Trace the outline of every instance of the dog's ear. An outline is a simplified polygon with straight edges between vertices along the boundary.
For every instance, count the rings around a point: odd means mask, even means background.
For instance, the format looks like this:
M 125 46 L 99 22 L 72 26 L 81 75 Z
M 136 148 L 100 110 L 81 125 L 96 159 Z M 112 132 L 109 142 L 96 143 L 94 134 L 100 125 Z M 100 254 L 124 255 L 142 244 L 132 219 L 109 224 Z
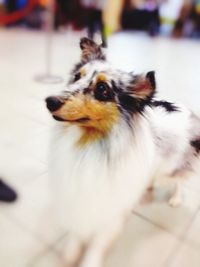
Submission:
M 155 93 L 156 88 L 155 73 L 154 71 L 150 71 L 145 75 L 141 75 L 135 76 L 134 80 L 132 84 L 131 89 L 133 96 L 137 98 L 138 99 L 143 100 L 151 98 Z
M 105 60 L 105 56 L 102 50 L 102 46 L 97 44 L 92 40 L 88 38 L 84 37 L 85 38 L 81 38 L 80 43 L 80 47 L 82 51 L 81 60 L 84 63 L 86 63 L 92 60 Z

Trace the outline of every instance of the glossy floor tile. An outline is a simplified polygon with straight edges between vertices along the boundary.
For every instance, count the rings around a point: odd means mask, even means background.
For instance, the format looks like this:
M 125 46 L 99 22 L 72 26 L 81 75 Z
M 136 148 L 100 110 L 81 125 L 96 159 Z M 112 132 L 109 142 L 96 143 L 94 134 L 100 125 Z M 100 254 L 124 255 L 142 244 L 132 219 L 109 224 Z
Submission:
M 18 225 L 15 221 L 8 218 L 0 214 L 0 233 L 1 237 L 0 248 L 0 266 L 4 266 L 8 267 L 19 266 L 24 267 L 28 266 L 30 260 L 33 260 L 37 254 L 45 249 L 43 245 L 35 238 L 20 225 Z

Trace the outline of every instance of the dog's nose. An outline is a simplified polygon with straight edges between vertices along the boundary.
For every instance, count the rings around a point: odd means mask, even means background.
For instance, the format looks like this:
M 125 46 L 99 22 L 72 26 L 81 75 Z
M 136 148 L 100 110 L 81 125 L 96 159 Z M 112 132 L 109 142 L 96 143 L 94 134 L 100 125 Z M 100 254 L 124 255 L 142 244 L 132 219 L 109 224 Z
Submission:
M 46 101 L 47 107 L 49 110 L 49 111 L 53 112 L 59 109 L 64 103 L 57 97 L 50 97 L 46 98 Z

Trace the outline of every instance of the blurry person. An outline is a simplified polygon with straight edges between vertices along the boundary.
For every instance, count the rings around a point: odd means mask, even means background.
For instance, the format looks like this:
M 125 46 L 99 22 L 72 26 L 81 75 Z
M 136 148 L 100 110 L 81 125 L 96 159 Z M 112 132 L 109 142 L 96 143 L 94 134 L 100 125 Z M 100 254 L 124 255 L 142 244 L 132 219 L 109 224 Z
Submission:
M 192 22 L 191 20 L 191 16 L 193 8 L 193 1 L 183 1 L 182 6 L 181 6 L 177 20 L 176 19 L 175 24 L 172 32 L 172 36 L 175 37 L 182 37 L 189 34 L 186 35 L 186 29 L 185 25 L 189 23 L 187 22 Z M 190 26 L 190 33 L 192 29 L 193 31 L 193 25 Z M 187 30 L 188 33 L 189 33 L 189 31 Z M 188 29 L 188 27 L 186 28 Z
M 57 29 L 61 26 L 65 26 L 67 24 L 71 21 L 74 19 L 71 19 L 75 16 L 74 12 L 74 8 L 75 4 L 74 1 L 64 0 L 57 0 L 56 3 L 55 23 L 55 28 Z
M 122 25 L 123 29 L 127 29 L 143 31 L 147 31 L 151 36 L 155 36 L 159 34 L 160 24 L 159 6 L 156 0 L 126 0 L 125 2 L 125 6 L 124 10 L 122 14 Z
M 0 178 L 0 201 L 7 202 L 13 202 L 17 199 L 17 195 L 15 191 Z
M 4 6 L 5 4 L 6 11 L 7 13 L 11 13 L 17 10 L 17 1 L 15 0 L 7 0 L 6 2 L 5 0 Z
M 195 38 L 200 37 L 200 0 L 184 0 L 181 9 L 177 20 L 176 21 L 172 34 L 175 37 L 191 37 Z
M 90 39 L 94 39 L 94 36 L 96 32 L 100 32 L 102 41 L 102 46 L 105 47 L 107 46 L 105 33 L 104 32 L 104 25 L 102 17 L 102 14 L 105 7 L 106 1 L 107 0 L 81 0 L 81 3 L 83 7 L 87 9 L 87 15 L 86 24 L 88 31 L 88 36 Z

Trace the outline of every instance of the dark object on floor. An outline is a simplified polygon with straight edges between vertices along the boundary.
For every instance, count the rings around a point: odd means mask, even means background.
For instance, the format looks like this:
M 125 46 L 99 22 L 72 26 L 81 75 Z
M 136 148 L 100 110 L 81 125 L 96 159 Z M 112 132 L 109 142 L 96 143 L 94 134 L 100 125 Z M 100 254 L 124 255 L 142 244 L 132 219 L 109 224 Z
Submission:
M 7 202 L 13 202 L 17 199 L 17 195 L 15 191 L 9 186 L 6 184 L 1 180 L 0 181 L 0 201 Z

